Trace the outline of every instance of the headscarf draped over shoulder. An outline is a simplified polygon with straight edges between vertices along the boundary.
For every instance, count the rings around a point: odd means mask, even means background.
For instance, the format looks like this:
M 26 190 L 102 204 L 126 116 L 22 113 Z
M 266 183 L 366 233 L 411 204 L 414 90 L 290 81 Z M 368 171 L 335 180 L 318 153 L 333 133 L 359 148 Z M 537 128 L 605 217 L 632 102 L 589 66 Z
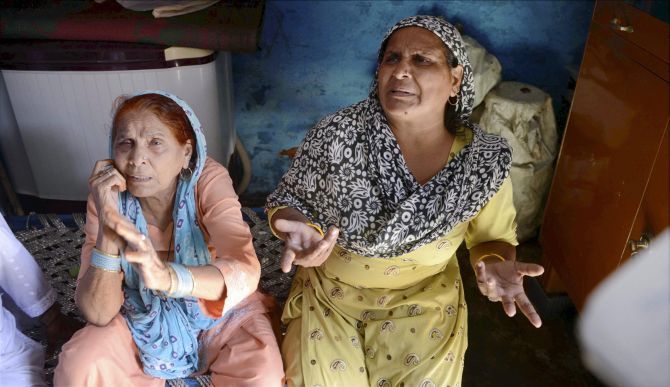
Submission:
M 407 166 L 380 104 L 375 81 L 367 99 L 327 116 L 311 129 L 301 145 L 291 166 L 267 201 L 266 208 L 285 206 L 297 209 L 323 229 L 332 226 L 340 227 L 339 245 L 348 250 L 364 256 L 390 258 L 410 252 L 445 235 L 459 223 L 472 219 L 498 190 L 508 175 L 511 164 L 511 149 L 502 138 L 484 132 L 477 126 L 468 121 L 474 99 L 473 73 L 460 35 L 456 29 L 442 18 L 431 16 L 414 16 L 399 21 L 386 35 L 381 46 L 396 29 L 412 26 L 424 28 L 436 34 L 455 56 L 464 70 L 457 113 L 464 125 L 472 130 L 473 138 L 446 166 L 424 185 L 418 183 Z
M 220 322 L 225 316 L 219 319 L 209 318 L 202 313 L 195 297 L 173 298 L 163 296 L 157 292 L 147 288 L 139 275 L 122 254 L 122 267 L 124 274 L 123 288 L 125 297 L 122 312 L 139 352 L 145 373 L 155 377 L 170 379 L 186 377 L 199 370 L 199 343 L 198 336 L 202 330 L 209 329 Z M 188 179 L 180 178 L 176 190 L 173 214 L 175 253 L 174 262 L 191 266 L 210 264 L 211 258 L 203 232 L 198 224 L 195 197 L 195 188 L 204 167 L 207 155 L 205 137 L 198 119 L 192 109 L 186 102 L 174 95 L 160 90 L 142 91 L 134 95 L 159 94 L 172 100 L 183 110 L 190 123 L 195 135 L 196 142 L 194 150 L 196 156 L 192 174 Z M 142 211 L 139 200 L 127 191 L 119 194 L 118 211 L 130 220 L 141 233 L 148 236 L 147 224 Z

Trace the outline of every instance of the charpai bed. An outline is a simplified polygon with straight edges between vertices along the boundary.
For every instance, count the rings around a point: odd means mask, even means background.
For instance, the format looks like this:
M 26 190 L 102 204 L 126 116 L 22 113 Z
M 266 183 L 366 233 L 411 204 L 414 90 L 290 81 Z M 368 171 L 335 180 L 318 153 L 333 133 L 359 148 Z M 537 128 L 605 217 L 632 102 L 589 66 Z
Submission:
M 61 311 L 82 320 L 74 303 L 74 293 L 79 265 L 80 252 L 85 237 L 84 233 L 85 215 L 80 213 L 68 215 L 35 214 L 25 217 L 15 217 L 7 220 L 17 238 L 33 256 L 43 271 L 45 276 L 57 293 L 59 302 L 63 306 Z M 244 207 L 241 211 L 252 232 L 254 246 L 261 265 L 261 276 L 260 285 L 264 292 L 274 295 L 279 305 L 283 305 L 289 290 L 293 273 L 283 273 L 280 268 L 279 259 L 281 254 L 282 242 L 273 236 L 269 229 L 262 209 Z M 211 386 L 209 376 L 199 376 L 201 377 L 170 380 L 166 382 L 166 386 Z M 45 361 L 45 373 L 47 381 L 51 382 L 57 362 L 60 349 L 56 349 Z M 36 327 L 23 332 L 46 347 L 46 339 L 40 327 Z

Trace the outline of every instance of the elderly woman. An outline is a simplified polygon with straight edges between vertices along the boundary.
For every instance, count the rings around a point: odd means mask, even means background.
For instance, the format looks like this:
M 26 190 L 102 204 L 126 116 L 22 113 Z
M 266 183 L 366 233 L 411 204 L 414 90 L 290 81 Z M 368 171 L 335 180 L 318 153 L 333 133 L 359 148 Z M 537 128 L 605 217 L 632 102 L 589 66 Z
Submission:
M 512 151 L 501 138 L 487 134 L 468 121 L 473 101 L 473 75 L 459 32 L 450 24 L 438 17 L 416 16 L 402 20 L 391 29 L 381 44 L 375 82 L 367 99 L 324 118 L 307 134 L 290 169 L 266 203 L 273 232 L 286 242 L 281 264 L 287 272 L 293 263 L 299 266 L 282 318 L 288 329 L 282 345 L 288 385 L 459 386 L 467 343 L 467 312 L 455 250 L 465 239 L 481 292 L 493 302 L 501 301 L 505 312 L 512 317 L 518 306 L 536 328 L 542 323 L 523 290 L 523 276 L 536 276 L 544 272 L 542 266 L 515 261 L 515 216 L 509 172 Z
M 180 378 L 209 371 L 214 385 L 259 386 L 281 385 L 283 377 L 281 357 L 268 315 L 271 303 L 256 291 L 261 268 L 254 251 L 250 232 L 242 217 L 239 204 L 226 169 L 206 155 L 205 139 L 195 114 L 185 102 L 168 93 L 153 91 L 139 94 L 123 101 L 116 110 L 112 128 L 112 160 L 97 161 L 89 181 L 91 192 L 88 202 L 85 243 L 82 249 L 81 265 L 75 299 L 80 311 L 89 323 L 64 346 L 54 380 L 56 385 L 71 386 L 165 385 L 165 379 Z

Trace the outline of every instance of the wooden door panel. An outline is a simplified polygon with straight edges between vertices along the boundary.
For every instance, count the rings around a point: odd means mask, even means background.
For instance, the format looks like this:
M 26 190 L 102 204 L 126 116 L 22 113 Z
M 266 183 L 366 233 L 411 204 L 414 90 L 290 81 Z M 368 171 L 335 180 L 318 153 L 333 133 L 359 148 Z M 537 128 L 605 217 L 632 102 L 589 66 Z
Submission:
M 633 252 L 630 241 L 640 241 L 643 235 L 652 240 L 670 226 L 670 137 L 668 133 L 668 125 L 666 128 L 642 201 L 629 236 L 629 242 L 622 258 L 621 264 L 631 257 Z
M 668 127 L 667 125 L 664 135 L 644 197 L 642 206 L 647 220 L 645 230 L 653 236 L 659 235 L 663 231 L 670 226 L 670 136 Z M 638 235 L 631 235 L 632 239 Z
M 581 308 L 586 297 L 596 284 L 617 267 L 626 249 L 628 238 L 645 190 L 668 119 L 669 93 L 668 82 L 624 53 L 640 49 L 607 28 L 592 24 L 549 198 L 547 203 L 541 235 L 541 241 L 546 262 L 557 271 L 576 305 Z
M 670 40 L 666 39 L 658 39 L 659 36 L 668 36 L 670 33 L 670 26 L 657 18 L 651 16 L 629 4 L 620 1 L 598 1 L 595 7 L 593 18 L 593 22 L 603 27 L 610 29 L 620 37 L 629 41 L 667 63 L 670 62 Z

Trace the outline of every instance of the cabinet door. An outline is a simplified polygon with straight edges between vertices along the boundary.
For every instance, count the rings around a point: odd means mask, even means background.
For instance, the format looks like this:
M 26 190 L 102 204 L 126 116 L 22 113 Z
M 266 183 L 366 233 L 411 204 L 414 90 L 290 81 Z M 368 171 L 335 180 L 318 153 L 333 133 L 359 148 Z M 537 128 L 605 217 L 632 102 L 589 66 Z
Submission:
M 641 204 L 668 120 L 669 95 L 667 77 L 668 63 L 655 57 L 611 30 L 609 26 L 592 23 L 567 125 L 545 213 L 541 236 L 545 265 L 557 272 L 576 306 L 581 309 L 588 294 L 601 280 L 614 270 L 628 251 L 627 244 L 633 223 Z M 669 39 L 666 34 L 659 39 Z
M 633 252 L 633 244 L 637 244 L 646 239 L 652 239 L 670 226 L 670 137 L 668 128 L 666 127 L 661 145 L 648 183 L 632 229 L 629 238 L 628 250 L 624 251 L 623 261 L 630 257 Z

